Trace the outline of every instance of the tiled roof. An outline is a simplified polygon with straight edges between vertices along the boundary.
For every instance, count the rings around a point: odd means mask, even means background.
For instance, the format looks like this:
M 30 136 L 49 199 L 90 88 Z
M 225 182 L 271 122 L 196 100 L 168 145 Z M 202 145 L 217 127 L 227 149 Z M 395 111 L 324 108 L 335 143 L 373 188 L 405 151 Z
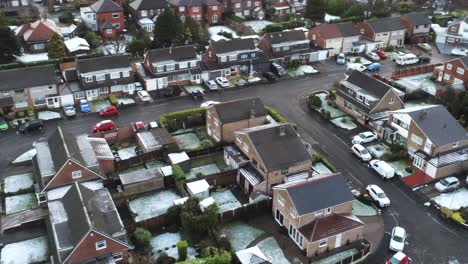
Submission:
M 237 51 L 248 50 L 254 50 L 257 48 L 253 39 L 233 39 L 228 41 L 223 41 L 223 40 L 215 42 L 211 44 L 214 50 L 217 54 L 225 53 Z
M 279 32 L 269 33 L 264 36 L 268 38 L 270 44 L 277 44 L 286 42 L 307 40 L 303 31 L 297 30 L 290 30 L 292 31 L 287 31 Z
M 266 116 L 267 112 L 263 103 L 258 96 L 254 98 L 250 98 L 238 100 L 234 100 L 225 102 L 218 104 L 212 106 L 216 112 L 222 124 L 230 123 L 245 120 L 251 119 L 251 116 L 257 117 Z
M 195 51 L 195 46 L 191 45 L 186 46 L 182 46 L 169 48 L 164 48 L 149 50 L 147 52 L 147 56 L 150 60 L 151 63 L 153 63 L 170 60 L 179 61 L 193 60 L 197 58 L 197 55 Z
M 392 88 L 391 86 L 368 75 L 364 73 L 354 70 L 351 74 L 346 81 L 357 86 L 362 89 L 366 91 L 370 94 L 380 99 Z
M 121 7 L 115 2 L 111 0 L 99 0 L 90 6 L 92 10 L 93 10 L 97 13 L 117 12 L 122 11 L 123 11 L 122 7 Z
M 366 21 L 373 30 L 376 33 L 387 32 L 399 30 L 405 30 L 406 28 L 402 22 L 400 17 L 387 17 L 389 18 L 384 18 L 373 20 Z
M 52 26 L 41 20 L 37 21 L 30 26 L 28 30 L 25 31 L 23 35 L 26 42 L 34 42 L 49 41 L 53 34 L 57 33 L 57 29 Z
M 170 6 L 166 1 L 162 0 L 135 0 L 128 5 L 131 7 L 135 10 L 153 10 L 169 8 Z
M 54 65 L 45 65 L 41 66 L 29 67 L 2 71 L 0 71 L 0 91 L 8 91 L 18 89 L 30 88 L 32 87 L 53 85 L 57 83 L 58 81 L 56 77 Z M 27 76 L 27 78 L 24 77 Z
M 341 33 L 339 29 L 336 24 L 323 24 L 319 26 L 319 27 L 322 34 L 325 39 L 331 39 L 338 38 L 342 37 Z
M 414 12 L 410 13 L 403 16 L 406 16 L 413 26 L 421 25 L 432 24 L 432 22 L 430 18 L 428 16 L 421 12 Z
M 356 28 L 352 22 L 347 22 L 345 23 L 341 23 L 335 24 L 338 28 L 342 36 L 345 37 L 359 36 L 360 34 L 360 33 Z
M 332 214 L 326 217 L 316 218 L 314 221 L 299 228 L 299 232 L 303 234 L 305 238 L 309 241 L 317 241 L 348 231 L 355 229 L 364 225 L 359 219 L 351 215 L 336 214 Z
M 129 55 L 125 54 L 115 55 L 98 57 L 85 59 L 77 59 L 77 63 L 76 67 L 79 72 L 82 73 L 105 70 L 107 69 L 124 68 L 130 67 L 130 59 Z

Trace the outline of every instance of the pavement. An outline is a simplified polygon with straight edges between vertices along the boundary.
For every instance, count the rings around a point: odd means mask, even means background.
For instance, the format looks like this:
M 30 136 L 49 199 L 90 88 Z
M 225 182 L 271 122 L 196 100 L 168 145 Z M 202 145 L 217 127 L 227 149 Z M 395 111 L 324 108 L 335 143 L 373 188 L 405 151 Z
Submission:
M 334 81 L 343 79 L 346 66 L 338 66 L 332 61 L 325 61 L 316 65 L 322 72 L 318 74 L 298 79 L 289 79 L 270 84 L 263 84 L 237 89 L 225 90 L 213 93 L 207 93 L 205 100 L 224 101 L 259 96 L 265 104 L 273 107 L 289 121 L 296 124 L 303 139 L 311 143 L 312 148 L 320 152 L 341 172 L 346 176 L 353 187 L 361 190 L 368 184 L 378 184 L 387 194 L 393 204 L 382 212 L 385 234 L 384 238 L 375 252 L 366 263 L 382 263 L 393 254 L 388 249 L 389 235 L 393 227 L 398 225 L 403 227 L 407 230 L 408 236 L 405 252 L 412 257 L 415 263 L 445 263 L 454 258 L 461 263 L 468 263 L 468 251 L 466 247 L 468 240 L 468 232 L 458 230 L 433 215 L 424 207 L 422 202 L 414 199 L 406 186 L 397 180 L 384 182 L 363 164 L 356 159 L 350 152 L 350 138 L 358 132 L 360 128 L 349 131 L 339 129 L 329 122 L 321 119 L 318 113 L 310 111 L 306 105 L 306 96 L 314 91 L 330 89 Z M 0 175 L 8 175 L 11 169 L 8 165 L 15 157 L 32 148 L 32 143 L 41 137 L 50 135 L 59 124 L 69 132 L 76 135 L 90 132 L 92 125 L 103 119 L 95 114 L 90 114 L 76 119 L 52 121 L 47 122 L 43 133 L 36 134 L 18 135 L 12 131 L 8 131 L 0 136 Z M 199 107 L 202 101 L 195 101 L 190 97 L 180 97 L 172 99 L 158 100 L 151 104 L 139 104 L 135 106 L 122 109 L 117 117 L 111 118 L 120 126 L 125 126 L 132 122 L 140 120 L 145 122 L 156 120 L 159 115 L 188 108 Z M 394 68 L 394 62 L 383 62 L 384 67 L 379 74 L 389 77 Z M 22 237 L 9 233 L 8 237 L 0 236 L 0 242 Z

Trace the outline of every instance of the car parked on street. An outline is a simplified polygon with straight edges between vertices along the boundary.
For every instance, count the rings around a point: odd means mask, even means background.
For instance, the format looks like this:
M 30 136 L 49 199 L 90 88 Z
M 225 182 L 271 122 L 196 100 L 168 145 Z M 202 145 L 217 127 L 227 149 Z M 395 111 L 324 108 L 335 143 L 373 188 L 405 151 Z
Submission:
M 337 55 L 336 62 L 339 65 L 345 65 L 346 63 L 346 56 L 342 53 L 340 53 Z
M 381 208 L 390 206 L 390 200 L 386 195 L 384 191 L 378 186 L 376 185 L 371 184 L 366 187 L 366 190 L 370 196 L 378 205 Z
M 371 72 L 375 72 L 380 70 L 382 66 L 380 63 L 375 62 L 367 66 L 367 70 Z
M 273 73 L 280 77 L 281 77 L 286 75 L 286 71 L 285 70 L 280 64 L 274 62 L 272 63 L 271 64 L 271 69 Z
M 80 111 L 83 113 L 88 113 L 92 110 L 91 109 L 89 105 L 87 100 L 85 99 L 81 99 L 79 102 Z
M 386 162 L 381 160 L 375 159 L 376 160 L 372 160 L 369 162 L 369 166 L 379 174 L 382 178 L 383 179 L 389 179 L 393 178 L 395 174 L 395 170 Z
M 202 91 L 198 90 L 193 90 L 195 91 L 190 92 L 190 94 L 194 100 L 202 99 L 204 97 L 204 93 Z
M 273 82 L 277 80 L 277 79 L 276 75 L 271 72 L 264 72 L 263 75 L 268 81 Z
M 119 113 L 118 108 L 112 105 L 104 108 L 99 111 L 99 115 L 102 117 L 104 117 L 116 115 Z
M 392 229 L 392 230 L 390 242 L 389 247 L 390 250 L 399 252 L 403 251 L 405 243 L 406 236 L 406 232 L 404 228 L 397 226 Z
M 213 101 L 205 101 L 207 102 L 203 102 L 200 106 L 202 108 L 207 108 L 213 105 L 219 104 L 221 102 Z
M 147 102 L 151 101 L 151 98 L 149 94 L 146 90 L 140 90 L 142 91 L 138 91 L 137 94 L 141 101 L 143 102 Z
M 410 53 L 407 53 L 401 56 L 398 56 L 395 61 L 397 65 L 403 66 L 408 65 L 415 64 L 419 62 L 419 61 L 418 57 L 414 54 Z
M 412 259 L 407 256 L 407 255 L 402 252 L 397 252 L 385 263 L 388 264 L 408 264 L 412 263 Z
M 217 77 L 215 80 L 218 85 L 223 88 L 229 88 L 229 81 L 224 77 Z
M 374 52 L 367 52 L 366 51 L 365 56 L 368 58 L 374 61 L 379 61 L 380 59 L 379 55 L 378 55 Z
M 381 60 L 383 60 L 387 59 L 387 56 L 385 52 L 381 50 L 373 50 L 375 51 L 373 52 L 379 56 Z
M 357 135 L 353 137 L 352 142 L 354 144 L 360 144 L 372 142 L 378 138 L 377 135 L 369 131 L 364 131 L 366 132 L 362 132 Z
M 357 63 L 348 63 L 347 66 L 347 70 L 357 70 L 361 72 L 365 71 L 367 68 L 363 64 Z
M 64 105 L 63 107 L 64 115 L 67 117 L 74 117 L 76 114 L 75 108 L 74 106 L 70 104 L 71 105 Z
M 206 80 L 205 79 L 204 84 L 207 88 L 207 89 L 211 91 L 215 91 L 218 90 L 218 86 L 214 80 Z
M 111 130 L 115 129 L 115 123 L 111 120 L 104 120 L 100 122 L 99 122 L 92 127 L 92 132 L 94 133 L 98 132 Z
M 3 117 L 0 117 L 0 130 L 4 131 L 8 129 L 8 124 L 4 119 Z
M 36 120 L 29 121 L 19 126 L 18 131 L 21 134 L 23 134 L 35 131 L 42 131 L 44 126 L 42 120 L 38 120 L 40 119 Z
M 351 149 L 354 154 L 360 159 L 363 161 L 370 161 L 372 158 L 371 154 L 369 152 L 366 148 L 359 144 L 354 144 Z
M 430 63 L 431 61 L 431 57 L 426 55 L 423 55 L 418 57 L 419 61 L 419 63 Z
M 415 46 L 418 48 L 425 51 L 431 51 L 432 49 L 431 45 L 427 43 L 419 43 Z
M 442 179 L 438 182 L 435 184 L 435 188 L 440 192 L 449 192 L 457 189 L 460 188 L 460 183 L 457 177 L 448 177 Z

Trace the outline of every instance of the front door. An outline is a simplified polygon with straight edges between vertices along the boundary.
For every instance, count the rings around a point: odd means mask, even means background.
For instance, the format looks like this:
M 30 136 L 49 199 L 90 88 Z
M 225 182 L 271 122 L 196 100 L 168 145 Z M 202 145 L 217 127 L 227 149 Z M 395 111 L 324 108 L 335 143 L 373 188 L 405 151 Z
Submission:
M 282 226 L 283 226 L 283 222 L 284 218 L 280 211 L 277 208 L 276 211 L 275 218 L 278 223 Z
M 60 106 L 60 104 L 59 97 L 51 97 L 47 98 L 47 104 L 48 108 L 59 108 Z
M 96 99 L 98 99 L 99 95 L 98 94 L 98 90 L 96 89 L 90 89 L 92 90 L 87 90 L 86 93 L 86 98 L 88 101 L 92 101 Z
M 337 235 L 336 234 L 335 247 L 336 248 L 337 248 L 341 246 L 342 235 L 341 233 Z

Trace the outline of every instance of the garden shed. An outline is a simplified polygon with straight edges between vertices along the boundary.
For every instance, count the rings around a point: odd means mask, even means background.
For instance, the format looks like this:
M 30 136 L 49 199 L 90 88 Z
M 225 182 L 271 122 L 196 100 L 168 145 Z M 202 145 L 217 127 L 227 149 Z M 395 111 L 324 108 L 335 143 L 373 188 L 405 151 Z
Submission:
M 159 168 L 154 168 L 150 169 L 143 169 L 121 174 L 119 174 L 119 178 L 123 186 L 123 191 L 128 195 L 142 193 L 146 192 L 160 189 L 164 188 L 164 176 Z
M 182 169 L 184 172 L 188 172 L 191 169 L 190 164 L 190 159 L 186 152 L 181 152 L 177 153 L 172 153 L 168 154 L 168 157 L 170 161 L 171 165 L 179 165 Z
M 209 197 L 209 186 L 208 182 L 204 179 L 200 180 L 187 183 L 187 190 L 190 196 L 193 197 L 197 197 L 201 200 L 203 200 Z

